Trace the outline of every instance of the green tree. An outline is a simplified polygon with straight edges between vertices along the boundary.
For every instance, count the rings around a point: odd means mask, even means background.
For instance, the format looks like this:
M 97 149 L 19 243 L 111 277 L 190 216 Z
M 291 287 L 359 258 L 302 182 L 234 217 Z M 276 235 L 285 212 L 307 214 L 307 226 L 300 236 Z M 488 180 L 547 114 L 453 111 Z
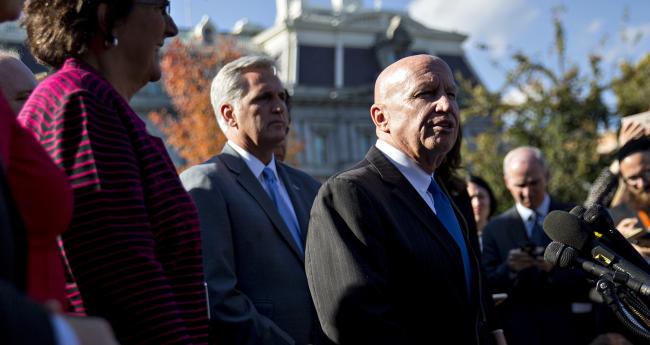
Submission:
M 170 97 L 176 113 L 172 113 L 166 110 L 157 111 L 149 114 L 150 119 L 164 133 L 169 144 L 177 150 L 179 155 L 188 164 L 180 169 L 203 162 L 220 151 L 226 141 L 225 137 L 217 125 L 210 99 L 210 91 L 212 79 L 223 65 L 241 56 L 241 52 L 232 40 L 220 38 L 214 46 L 189 43 L 176 38 L 166 49 L 161 62 L 161 67 L 163 74 L 163 84 L 167 93 Z
M 469 171 L 486 179 L 496 191 L 501 211 L 512 205 L 512 200 L 503 183 L 502 160 L 507 151 L 518 146 L 527 145 L 538 147 L 544 152 L 551 168 L 550 192 L 562 200 L 580 202 L 584 200 L 589 185 L 596 177 L 604 163 L 596 151 L 599 131 L 608 126 L 612 115 L 602 101 L 603 85 L 599 57 L 591 56 L 590 72 L 582 74 L 576 65 L 567 60 L 564 29 L 560 17 L 560 11 L 554 11 L 555 40 L 553 52 L 558 61 L 554 67 L 537 61 L 522 53 L 512 55 L 515 65 L 508 73 L 504 85 L 496 92 L 490 92 L 480 85 L 471 87 L 466 83 L 462 83 L 470 99 L 463 110 L 466 122 L 476 117 L 487 117 L 493 126 L 464 145 L 464 160 Z M 506 96 L 516 94 L 518 101 L 509 100 Z
M 612 88 L 617 98 L 617 107 L 618 113 L 622 116 L 630 115 L 650 110 L 650 54 L 647 54 L 635 65 L 629 62 L 623 62 L 620 67 L 621 76 L 613 81 Z

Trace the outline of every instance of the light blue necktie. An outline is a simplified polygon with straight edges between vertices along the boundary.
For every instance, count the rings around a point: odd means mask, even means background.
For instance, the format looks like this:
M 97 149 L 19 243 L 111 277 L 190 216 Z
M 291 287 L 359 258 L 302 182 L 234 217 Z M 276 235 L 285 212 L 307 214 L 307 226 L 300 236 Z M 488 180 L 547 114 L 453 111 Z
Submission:
M 265 167 L 262 172 L 267 189 L 268 192 L 275 205 L 291 234 L 300 252 L 304 254 L 304 250 L 300 234 L 300 230 L 296 220 L 293 215 L 288 205 L 286 204 L 281 196 L 275 173 L 269 167 Z
M 472 273 L 469 255 L 467 248 L 460 226 L 450 203 L 446 195 L 441 190 L 433 178 L 431 180 L 428 191 L 433 197 L 436 214 L 438 218 L 459 247 L 464 267 L 467 289 L 469 295 L 471 295 L 472 279 Z

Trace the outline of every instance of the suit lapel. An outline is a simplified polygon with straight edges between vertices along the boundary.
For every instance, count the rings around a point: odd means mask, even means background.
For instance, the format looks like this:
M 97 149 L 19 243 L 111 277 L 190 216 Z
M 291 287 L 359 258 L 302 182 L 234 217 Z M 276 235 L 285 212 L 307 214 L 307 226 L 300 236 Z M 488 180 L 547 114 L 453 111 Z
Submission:
M 511 226 L 508 227 L 509 232 L 509 236 L 513 242 L 517 245 L 530 241 L 526 227 L 526 225 L 517 210 L 515 205 L 512 208 L 506 211 L 507 216 L 511 221 Z M 551 198 L 548 212 L 559 209 L 563 210 L 568 208 L 567 205 L 559 203 L 555 201 Z M 551 239 L 545 235 L 549 244 Z
M 513 207 L 507 211 L 508 216 L 511 221 L 511 226 L 508 226 L 509 236 L 515 245 L 520 245 L 530 241 L 527 233 L 526 226 L 522 219 L 520 214 L 517 212 L 516 207 Z
M 237 181 L 256 201 L 267 215 L 273 224 L 274 228 L 300 260 L 304 262 L 304 257 L 293 239 L 288 228 L 270 197 L 261 185 L 259 181 L 252 173 L 241 157 L 230 147 L 230 146 L 225 145 L 220 158 L 228 168 L 232 172 L 237 175 Z
M 414 214 L 423 226 L 438 240 L 443 243 L 442 247 L 450 250 L 449 254 L 460 259 L 460 252 L 454 240 L 446 230 L 440 231 L 444 226 L 420 195 L 392 163 L 377 149 L 373 146 L 368 153 L 366 158 L 370 163 L 374 165 L 379 172 L 383 180 L 387 182 L 393 186 L 392 193 L 404 203 L 409 211 Z
M 456 242 L 435 214 L 421 196 L 395 166 L 377 149 L 373 146 L 368 153 L 366 158 L 370 163 L 376 167 L 383 180 L 394 186 L 392 193 L 404 203 L 406 207 L 420 222 L 440 245 L 446 251 L 445 255 L 451 260 L 455 260 L 456 266 L 462 268 L 458 273 L 457 278 L 464 286 L 465 282 L 465 277 L 462 270 L 464 266 L 459 248 Z M 467 250 L 470 251 L 470 257 L 474 258 L 472 263 L 473 279 L 473 286 L 477 287 L 479 276 L 479 262 L 469 246 L 468 227 L 461 213 L 447 192 L 443 183 L 438 183 L 447 195 L 457 218 L 465 241 L 468 245 Z M 478 289 L 472 289 L 473 293 L 470 299 L 463 300 L 469 304 L 478 300 Z

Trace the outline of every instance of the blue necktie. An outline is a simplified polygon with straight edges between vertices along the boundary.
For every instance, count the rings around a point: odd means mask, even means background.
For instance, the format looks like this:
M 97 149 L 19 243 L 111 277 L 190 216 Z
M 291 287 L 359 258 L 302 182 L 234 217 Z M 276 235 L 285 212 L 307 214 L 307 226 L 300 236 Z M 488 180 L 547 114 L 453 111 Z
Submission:
M 450 203 L 446 195 L 441 190 L 433 178 L 431 180 L 428 191 L 433 197 L 436 214 L 438 218 L 459 247 L 464 267 L 467 288 L 468 294 L 471 295 L 472 279 L 472 273 L 469 255 L 465 241 L 460 226 Z
M 300 230 L 296 220 L 293 215 L 288 205 L 286 204 L 281 196 L 278 184 L 274 172 L 268 167 L 264 167 L 262 174 L 269 194 L 292 236 L 300 252 L 304 254 L 304 250 L 300 234 Z
M 536 211 L 531 217 L 532 224 L 530 240 L 535 246 L 543 247 L 547 245 L 547 240 L 541 224 L 544 217 Z

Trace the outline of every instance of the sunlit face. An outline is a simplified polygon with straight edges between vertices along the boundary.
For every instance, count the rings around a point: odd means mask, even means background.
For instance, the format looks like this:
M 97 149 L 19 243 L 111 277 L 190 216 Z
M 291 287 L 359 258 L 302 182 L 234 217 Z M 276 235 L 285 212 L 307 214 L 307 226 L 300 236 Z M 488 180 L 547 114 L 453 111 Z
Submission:
M 140 2 L 136 0 L 131 12 L 127 17 L 116 24 L 114 34 L 118 39 L 118 46 L 111 49 L 117 50 L 127 66 L 125 73 L 129 73 L 130 78 L 139 85 L 144 85 L 148 82 L 159 80 L 161 76 L 160 63 L 160 51 L 166 38 L 177 35 L 178 30 L 173 20 L 167 12 L 169 2 L 162 0 L 158 1 L 154 0 Z
M 27 66 L 26 66 L 20 61 L 12 57 L 0 57 L 0 88 L 16 116 L 36 86 L 37 82 L 34 76 Z
M 621 177 L 625 183 L 630 196 L 633 202 L 638 206 L 645 208 L 650 208 L 650 151 L 639 152 L 634 153 L 624 158 L 620 163 L 620 173 Z
M 540 206 L 544 199 L 548 177 L 544 168 L 539 162 L 532 160 L 514 160 L 506 169 L 505 176 L 505 183 L 507 188 L 510 192 L 516 202 L 530 209 L 535 209 Z
M 482 224 L 487 221 L 490 211 L 490 200 L 489 195 L 486 189 L 472 182 L 468 182 L 467 187 L 467 191 L 469 195 L 471 202 L 474 217 L 477 224 Z
M 459 130 L 459 110 L 456 98 L 457 90 L 451 70 L 442 60 L 432 58 L 428 56 L 414 59 L 408 64 L 393 73 L 391 77 L 396 79 L 384 93 L 388 95 L 383 106 L 388 118 L 389 133 L 398 148 L 417 162 L 426 161 L 430 155 L 443 156 L 450 151 L 457 139 Z
M 234 109 L 234 114 L 237 129 L 235 134 L 238 141 L 246 147 L 255 147 L 272 151 L 284 140 L 287 134 L 288 122 L 288 115 L 286 105 L 286 92 L 281 82 L 271 69 L 251 69 L 241 75 L 247 86 L 245 94 Z
M 8 21 L 12 21 L 18 19 L 23 5 L 24 0 L 0 0 L 0 22 Z

